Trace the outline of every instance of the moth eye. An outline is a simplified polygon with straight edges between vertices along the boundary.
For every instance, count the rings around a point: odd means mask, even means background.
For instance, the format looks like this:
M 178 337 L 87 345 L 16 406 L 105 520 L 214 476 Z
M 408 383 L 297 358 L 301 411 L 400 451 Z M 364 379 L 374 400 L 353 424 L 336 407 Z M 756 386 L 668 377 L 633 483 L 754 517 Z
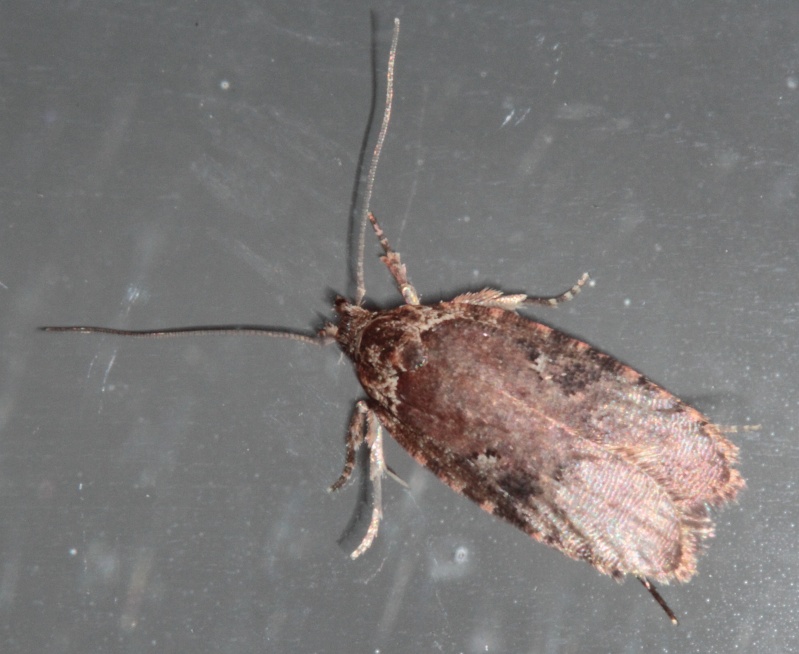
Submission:
M 401 358 L 401 363 L 404 370 L 411 371 L 418 369 L 427 363 L 427 356 L 426 349 L 420 343 L 412 343 L 405 346 L 402 351 Z

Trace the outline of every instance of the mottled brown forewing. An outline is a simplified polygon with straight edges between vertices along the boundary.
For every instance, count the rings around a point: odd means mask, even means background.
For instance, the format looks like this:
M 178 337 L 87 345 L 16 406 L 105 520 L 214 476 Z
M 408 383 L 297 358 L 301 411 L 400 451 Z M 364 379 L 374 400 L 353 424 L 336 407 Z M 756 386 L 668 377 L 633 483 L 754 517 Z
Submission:
M 508 310 L 456 300 L 430 306 L 406 305 L 388 311 L 372 312 L 347 304 L 338 327 L 338 341 L 355 362 L 359 378 L 370 399 L 369 405 L 395 440 L 450 487 L 476 501 L 480 506 L 571 557 L 587 561 L 602 572 L 618 578 L 627 573 L 658 581 L 687 580 L 694 574 L 700 542 L 713 533 L 708 509 L 732 499 L 744 482 L 735 468 L 736 449 L 707 418 L 640 374 L 585 343 Z

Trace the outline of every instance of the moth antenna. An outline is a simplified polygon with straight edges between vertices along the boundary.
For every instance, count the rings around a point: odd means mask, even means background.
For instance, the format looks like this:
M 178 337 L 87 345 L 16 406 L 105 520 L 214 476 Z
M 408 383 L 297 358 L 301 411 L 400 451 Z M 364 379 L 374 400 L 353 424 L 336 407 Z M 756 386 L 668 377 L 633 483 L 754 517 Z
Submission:
M 370 210 L 370 204 L 374 186 L 378 162 L 388 128 L 391 113 L 393 96 L 394 67 L 398 42 L 400 26 L 400 19 L 395 17 L 392 39 L 387 68 L 386 83 L 386 98 L 382 122 L 373 153 L 367 177 L 367 183 L 364 196 L 363 208 L 358 241 L 356 277 L 356 292 L 355 305 L 361 305 L 366 292 L 364 277 L 364 259 L 366 227 Z
M 679 623 L 677 617 L 659 593 L 653 584 L 647 580 L 641 577 L 638 577 L 639 580 L 665 612 L 669 618 L 673 625 L 678 625 Z
M 96 333 L 139 338 L 168 338 L 192 335 L 255 335 L 289 339 L 319 345 L 324 345 L 334 341 L 334 335 L 323 329 L 318 335 L 311 335 L 250 325 L 208 326 L 154 330 L 131 330 L 81 325 L 76 326 L 48 326 L 40 327 L 40 331 L 55 332 Z M 400 19 L 395 17 L 387 68 L 386 97 L 383 117 L 368 172 L 358 244 L 356 279 L 356 304 L 360 306 L 365 295 L 364 268 L 365 234 L 370 212 L 369 209 L 375 181 L 378 162 L 387 132 L 392 108 L 394 71 L 400 26 Z
M 583 273 L 579 280 L 567 291 L 556 296 L 548 297 L 527 297 L 521 302 L 525 304 L 539 304 L 553 307 L 564 302 L 570 301 L 581 292 L 582 288 L 590 279 L 588 273 Z
M 94 326 L 79 326 L 49 326 L 39 327 L 39 331 L 52 332 L 73 332 L 85 334 L 95 333 L 138 338 L 171 338 L 187 336 L 206 335 L 232 335 L 263 336 L 290 339 L 317 345 L 324 345 L 333 340 L 323 333 L 314 336 L 286 330 L 275 329 L 253 325 L 226 325 L 172 328 L 156 330 L 131 330 Z

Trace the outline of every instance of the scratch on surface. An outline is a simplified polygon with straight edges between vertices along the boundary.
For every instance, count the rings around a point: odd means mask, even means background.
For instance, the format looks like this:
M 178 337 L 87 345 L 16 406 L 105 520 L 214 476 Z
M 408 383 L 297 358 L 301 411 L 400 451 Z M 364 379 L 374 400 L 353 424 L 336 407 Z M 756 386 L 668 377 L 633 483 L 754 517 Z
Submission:
M 112 367 L 115 361 L 117 354 L 116 350 L 112 355 L 106 368 L 101 387 L 101 391 L 104 392 L 107 390 L 107 381 Z
M 518 126 L 520 123 L 524 121 L 529 114 L 532 108 L 528 107 L 519 117 L 514 123 L 514 126 Z
M 423 89 L 422 100 L 420 104 L 417 135 L 415 142 L 417 144 L 416 151 L 416 162 L 411 186 L 402 219 L 398 230 L 397 239 L 398 245 L 401 240 L 409 219 L 411 208 L 416 196 L 419 181 L 425 166 L 425 149 L 422 143 L 421 134 L 425 121 L 426 113 L 426 109 L 428 102 L 429 88 L 426 84 Z
M 90 363 L 87 374 L 87 380 L 91 377 L 95 362 L 96 362 L 99 355 L 95 354 Z
M 503 108 L 511 109 L 505 117 L 500 127 L 501 130 L 511 123 L 516 127 L 524 121 L 531 112 L 531 106 L 517 114 L 516 108 L 512 106 L 512 100 L 506 100 L 503 104 Z

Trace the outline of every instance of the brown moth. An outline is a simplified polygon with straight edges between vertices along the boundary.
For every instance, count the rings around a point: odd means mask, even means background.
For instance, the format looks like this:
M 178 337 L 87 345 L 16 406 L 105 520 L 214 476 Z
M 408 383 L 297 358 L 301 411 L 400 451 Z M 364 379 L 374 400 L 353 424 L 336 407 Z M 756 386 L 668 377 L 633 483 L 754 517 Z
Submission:
M 369 208 L 376 168 L 390 116 L 399 22 L 396 18 L 388 68 L 386 106 L 368 176 L 360 238 L 355 302 L 340 297 L 335 301 L 336 322 L 328 322 L 316 336 L 247 326 L 134 331 L 90 326 L 46 327 L 41 329 L 147 337 L 164 337 L 191 334 L 255 334 L 289 338 L 315 344 L 336 343 L 352 361 L 367 398 L 356 402 L 347 437 L 345 467 L 331 490 L 339 489 L 351 475 L 359 447 L 367 445 L 374 502 L 369 527 L 353 558 L 367 551 L 376 536 L 381 518 L 381 479 L 389 470 L 383 459 L 382 436 L 384 429 L 420 463 L 450 487 L 540 541 L 619 580 L 629 573 L 641 581 L 675 624 L 677 619 L 650 582 L 688 581 L 695 573 L 703 541 L 714 534 L 710 511 L 732 501 L 745 484 L 735 465 L 738 449 L 706 417 L 636 371 L 583 342 L 515 313 L 521 306 L 539 304 L 552 306 L 575 297 L 588 278 L 585 274 L 569 292 L 547 299 L 486 289 L 432 305 L 422 305 L 397 252 L 392 249 Z M 370 221 L 384 252 L 382 258 L 406 303 L 388 311 L 363 308 L 364 227 Z

